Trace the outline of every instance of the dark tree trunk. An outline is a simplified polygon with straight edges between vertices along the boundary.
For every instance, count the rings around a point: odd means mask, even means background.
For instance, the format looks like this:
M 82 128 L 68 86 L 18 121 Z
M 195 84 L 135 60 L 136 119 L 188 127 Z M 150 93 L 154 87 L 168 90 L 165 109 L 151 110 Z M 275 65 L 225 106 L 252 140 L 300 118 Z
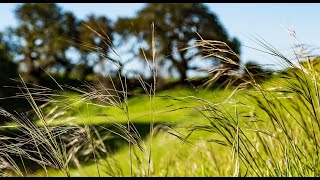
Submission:
M 186 82 L 187 78 L 186 70 L 182 69 L 184 70 L 180 71 L 180 82 L 183 84 Z
M 187 72 L 188 66 L 187 68 L 187 63 L 183 63 L 179 64 L 179 66 L 177 67 L 179 74 L 180 78 L 179 76 L 179 80 L 181 84 L 185 84 L 187 81 Z

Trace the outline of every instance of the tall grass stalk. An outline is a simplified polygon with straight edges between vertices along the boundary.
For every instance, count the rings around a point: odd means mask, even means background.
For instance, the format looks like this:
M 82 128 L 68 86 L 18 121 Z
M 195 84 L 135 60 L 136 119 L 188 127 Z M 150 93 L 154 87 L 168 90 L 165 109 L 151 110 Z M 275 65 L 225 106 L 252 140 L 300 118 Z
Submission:
M 101 90 L 96 90 L 94 87 L 90 86 L 91 92 L 87 92 L 91 99 L 97 98 L 111 106 L 115 106 L 122 110 L 125 115 L 127 124 L 127 128 L 125 130 L 120 124 L 116 124 L 126 135 L 126 140 L 128 141 L 130 168 L 130 176 L 133 176 L 133 163 L 132 144 L 138 145 L 134 137 L 139 139 L 141 138 L 138 131 L 136 129 L 130 119 L 131 117 L 129 112 L 128 95 L 127 78 L 122 76 L 119 70 L 117 74 L 121 85 L 121 90 L 118 90 L 113 82 L 112 78 L 110 78 L 113 86 L 111 89 L 104 87 L 104 91 L 105 91 L 109 94 L 107 99 L 105 95 L 98 93 Z M 151 153 L 154 124 L 154 101 L 156 94 L 156 83 L 157 71 L 155 59 L 156 50 L 155 47 L 155 35 L 154 24 L 152 24 L 152 52 L 152 66 L 149 62 L 145 55 L 145 60 L 153 74 L 153 83 L 154 84 L 150 85 L 145 82 L 140 75 L 134 75 L 129 71 L 130 74 L 137 78 L 145 92 L 149 96 L 150 102 L 150 116 L 151 120 L 150 125 L 150 138 L 151 142 L 147 156 L 148 156 L 148 165 L 147 176 L 150 176 L 151 165 L 152 161 L 152 157 Z M 109 46 L 112 51 L 119 59 L 118 61 L 107 56 L 103 53 L 99 47 L 92 47 L 80 42 L 76 45 L 86 48 L 90 51 L 95 51 L 100 53 L 100 55 L 108 60 L 120 69 L 127 70 L 122 64 L 117 62 L 123 61 L 105 32 L 101 29 L 103 34 L 99 33 L 90 27 L 86 26 L 90 29 L 102 39 L 105 44 Z M 110 91 L 115 91 L 116 95 L 111 95 Z M 89 100 L 88 98 L 84 98 L 83 101 Z M 142 53 L 145 54 L 142 48 L 141 49 Z M 142 150 L 140 145 L 139 148 Z M 117 133 L 118 135 L 123 136 Z M 117 98 L 118 100 L 114 99 Z M 114 131 L 111 132 L 115 133 Z
M 154 102 L 156 94 L 156 86 L 157 70 L 156 61 L 155 63 L 156 57 L 156 50 L 155 41 L 156 43 L 155 34 L 155 27 L 153 22 L 152 24 L 152 66 L 153 82 L 152 86 L 153 85 L 150 89 L 150 110 L 151 116 L 150 114 L 151 119 L 150 130 L 150 143 L 148 159 L 148 171 L 147 176 L 150 176 L 151 167 L 152 159 L 152 143 L 154 132 L 154 118 L 155 106 Z

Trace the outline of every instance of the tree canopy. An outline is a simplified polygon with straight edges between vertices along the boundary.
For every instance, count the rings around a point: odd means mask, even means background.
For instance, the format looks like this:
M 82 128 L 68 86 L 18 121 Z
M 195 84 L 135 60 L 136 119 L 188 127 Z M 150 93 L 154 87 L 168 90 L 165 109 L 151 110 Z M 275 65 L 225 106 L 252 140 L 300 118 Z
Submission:
M 192 46 L 201 38 L 208 40 L 214 40 L 226 42 L 235 53 L 240 54 L 240 42 L 235 38 L 230 37 L 216 15 L 207 8 L 204 4 L 198 3 L 186 3 L 182 4 L 174 3 L 149 3 L 134 16 L 130 18 L 119 18 L 114 22 L 104 16 L 89 15 L 84 19 L 78 19 L 72 12 L 64 11 L 56 4 L 52 3 L 26 3 L 18 6 L 15 11 L 16 18 L 18 19 L 18 26 L 9 29 L 11 38 L 16 38 L 12 43 L 15 48 L 15 58 L 19 64 L 20 71 L 24 73 L 28 79 L 25 79 L 38 84 L 45 72 L 63 73 L 65 78 L 69 78 L 69 74 L 77 74 L 83 81 L 88 75 L 96 73 L 95 68 L 99 66 L 100 70 L 108 73 L 117 72 L 121 75 L 126 64 L 136 58 L 130 58 L 126 60 L 117 59 L 109 54 L 114 53 L 113 50 L 124 45 L 129 51 L 130 56 L 134 53 L 140 60 L 146 57 L 150 60 L 152 56 L 153 49 L 152 48 L 153 32 L 155 36 L 156 58 L 158 64 L 162 68 L 161 72 L 167 72 L 170 74 L 178 73 L 181 83 L 186 80 L 190 71 L 199 69 L 199 63 L 192 63 L 205 56 L 205 52 L 199 47 L 185 50 L 180 49 Z M 214 57 L 206 57 L 205 61 L 214 66 L 220 63 L 230 69 L 237 69 L 238 66 L 226 63 Z M 142 43 L 143 51 L 132 51 L 133 48 L 141 47 L 134 43 L 131 50 L 128 42 L 133 39 L 138 40 Z M 70 49 L 79 57 L 74 59 L 70 58 Z M 223 54 L 237 62 L 239 59 L 229 54 Z M 115 35 L 119 35 L 120 39 L 115 43 Z M 150 25 L 154 23 L 155 27 L 155 33 Z
M 75 34 L 75 18 L 72 13 L 64 13 L 56 4 L 50 3 L 27 3 L 16 7 L 15 14 L 18 20 L 18 26 L 11 31 L 18 39 L 17 43 L 18 49 L 17 54 L 21 56 L 20 62 L 24 64 L 24 71 L 33 78 L 34 81 L 38 81 L 44 71 L 41 69 L 50 70 L 53 68 L 63 67 L 70 71 L 70 62 L 66 57 L 66 51 L 71 45 L 70 43 L 66 43 L 64 40 L 68 39 Z
M 82 72 L 83 75 L 82 80 L 88 75 L 93 73 L 93 69 L 95 65 L 100 64 L 103 68 L 103 64 L 107 61 L 102 62 L 107 58 L 109 58 L 108 55 L 113 45 L 113 28 L 109 19 L 104 16 L 100 16 L 90 15 L 84 20 L 80 21 L 78 25 L 79 29 L 78 40 L 78 45 L 79 45 L 78 49 L 81 55 L 80 63 L 77 69 Z M 90 58 L 89 55 L 95 55 L 95 58 Z
M 231 47 L 233 51 L 239 54 L 240 52 L 240 42 L 235 38 L 230 39 L 226 31 L 215 14 L 210 11 L 205 5 L 197 3 L 186 3 L 182 4 L 174 3 L 163 3 L 159 4 L 155 3 L 151 3 L 137 13 L 137 16 L 130 18 L 121 18 L 116 22 L 115 29 L 120 34 L 125 37 L 134 37 L 137 35 L 149 45 L 143 49 L 145 53 L 151 55 L 152 51 L 152 33 L 151 24 L 154 23 L 156 28 L 156 43 L 157 53 L 162 65 L 169 61 L 171 65 L 171 69 L 175 69 L 179 73 L 180 81 L 184 81 L 187 77 L 187 71 L 190 69 L 197 69 L 190 66 L 190 62 L 196 58 L 196 57 L 203 56 L 203 52 L 199 48 L 195 53 L 190 53 L 190 51 L 182 51 L 179 49 L 192 45 L 196 39 L 199 39 L 197 33 L 199 33 L 203 39 L 217 40 L 226 42 Z M 226 64 L 228 66 L 232 66 L 233 69 L 238 67 Z M 234 57 L 230 57 L 237 61 L 239 60 Z

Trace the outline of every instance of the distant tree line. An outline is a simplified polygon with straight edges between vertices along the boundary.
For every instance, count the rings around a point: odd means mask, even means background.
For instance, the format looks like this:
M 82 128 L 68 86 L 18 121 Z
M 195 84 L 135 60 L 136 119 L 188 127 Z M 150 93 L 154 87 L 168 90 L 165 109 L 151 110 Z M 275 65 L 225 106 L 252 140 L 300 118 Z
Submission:
M 26 79 L 38 84 L 46 73 L 55 73 L 67 78 L 75 76 L 82 80 L 97 72 L 103 72 L 111 75 L 120 72 L 125 75 L 125 67 L 133 59 L 145 61 L 144 57 L 151 61 L 152 47 L 152 34 L 151 23 L 155 24 L 157 64 L 161 68 L 165 68 L 169 75 L 176 76 L 182 82 L 187 79 L 188 71 L 197 70 L 196 63 L 190 63 L 205 54 L 199 49 L 181 51 L 181 49 L 194 44 L 195 40 L 199 40 L 198 32 L 203 39 L 217 40 L 226 42 L 235 52 L 240 54 L 240 42 L 235 38 L 230 37 L 215 14 L 204 5 L 199 3 L 171 4 L 158 4 L 154 3 L 148 4 L 132 18 L 120 18 L 113 22 L 107 17 L 103 16 L 88 15 L 85 19 L 78 19 L 72 12 L 64 11 L 56 3 L 27 3 L 19 5 L 14 11 L 19 24 L 15 27 L 9 27 L 2 33 L 0 50 L 8 53 L 1 53 L 1 62 L 16 62 L 19 72 L 23 74 Z M 125 46 L 133 56 L 126 61 L 117 56 L 113 50 Z M 212 65 L 217 64 L 218 60 L 208 58 Z M 232 57 L 236 62 L 238 58 Z M 236 70 L 239 67 L 231 67 Z

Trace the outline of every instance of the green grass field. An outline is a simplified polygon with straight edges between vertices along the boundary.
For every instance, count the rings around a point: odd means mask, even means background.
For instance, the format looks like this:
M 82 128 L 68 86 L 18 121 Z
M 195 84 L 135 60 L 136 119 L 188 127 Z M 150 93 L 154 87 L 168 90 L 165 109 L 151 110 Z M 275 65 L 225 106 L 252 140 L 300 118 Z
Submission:
M 176 125 L 176 131 L 183 137 L 188 137 L 187 143 L 166 131 L 161 131 L 154 136 L 152 140 L 152 161 L 151 176 L 232 176 L 235 170 L 232 163 L 231 148 L 212 142 L 208 143 L 208 139 L 222 139 L 217 134 L 210 132 L 195 132 L 188 136 L 189 132 L 181 127 L 193 126 L 195 125 L 208 124 L 208 119 L 195 109 L 207 104 L 201 100 L 204 100 L 225 108 L 229 113 L 234 113 L 235 103 L 230 103 L 232 99 L 239 104 L 243 103 L 244 105 L 237 105 L 239 112 L 251 114 L 257 109 L 258 105 L 249 100 L 249 94 L 256 94 L 254 89 L 242 91 L 234 91 L 234 89 L 214 90 L 177 88 L 158 93 L 154 101 L 155 112 L 154 113 L 154 123 Z M 50 122 L 53 125 L 71 124 L 75 123 L 80 125 L 87 124 L 94 125 L 120 123 L 126 123 L 126 115 L 120 109 L 113 107 L 105 107 L 94 105 L 91 100 L 83 102 L 75 103 L 73 107 L 64 115 Z M 129 149 L 127 145 L 109 156 L 100 159 L 98 164 L 99 174 L 96 163 L 89 163 L 77 168 L 71 168 L 70 171 L 71 176 L 99 176 L 108 176 L 112 175 L 117 176 L 130 176 L 130 172 Z M 150 125 L 151 121 L 150 114 L 150 100 L 148 96 L 140 95 L 129 99 L 128 103 L 129 107 L 130 120 L 134 123 L 142 123 Z M 146 152 L 141 152 L 135 145 L 133 149 L 135 156 L 133 163 L 133 176 L 147 176 L 148 164 Z M 282 80 L 276 77 L 262 84 L 266 88 L 274 88 L 282 86 Z M 66 176 L 62 171 L 51 169 L 48 173 L 49 176 Z M 149 135 L 143 138 L 146 147 L 149 147 L 151 141 Z M 77 102 L 77 95 L 68 94 L 68 96 L 73 102 Z M 45 175 L 44 171 L 40 171 L 31 175 L 41 176 Z M 248 120 L 243 119 L 243 125 Z M 37 124 L 41 125 L 40 120 Z
M 153 174 L 157 176 L 174 176 L 179 174 L 189 176 L 209 176 L 215 174 L 210 174 L 206 166 L 203 162 L 210 163 L 208 166 L 212 166 L 211 162 L 206 162 L 205 158 L 200 158 L 202 152 L 196 147 L 187 144 L 183 145 L 182 141 L 176 137 L 166 132 L 160 132 L 154 137 L 152 150 L 153 156 Z M 200 104 L 192 98 L 195 97 L 202 98 L 215 103 L 219 103 L 231 94 L 233 90 L 221 90 L 213 91 L 211 90 L 195 91 L 191 89 L 174 89 L 159 93 L 155 99 L 155 114 L 154 123 L 165 123 L 182 125 L 205 122 L 205 118 L 198 112 L 192 109 Z M 125 114 L 116 108 L 100 107 L 82 102 L 76 105 L 73 110 L 64 115 L 70 120 L 66 122 L 63 117 L 58 118 L 51 122 L 53 126 L 67 123 L 88 124 L 93 125 L 111 123 L 125 123 L 126 119 Z M 129 111 L 132 123 L 141 123 L 150 124 L 150 105 L 149 98 L 145 96 L 140 96 L 129 99 Z M 113 163 L 117 162 L 123 171 L 123 175 L 129 176 L 128 146 L 126 146 L 112 155 Z M 71 169 L 71 176 L 98 176 L 96 165 L 93 163 L 80 168 Z M 137 176 L 146 175 L 147 166 L 146 155 L 137 148 L 135 148 L 138 157 L 143 159 L 140 166 L 136 160 L 135 163 L 136 169 L 134 174 Z M 105 163 L 105 159 L 100 160 L 101 175 L 104 176 L 108 175 Z M 178 169 L 185 170 L 187 172 L 170 172 L 171 168 L 167 167 L 168 163 L 181 163 L 173 165 Z M 189 138 L 195 138 L 194 143 L 200 143 L 196 140 L 202 136 L 205 137 L 211 136 L 207 133 L 196 133 Z M 49 171 L 49 176 L 65 176 L 59 171 Z M 180 101 L 166 98 L 167 96 L 176 97 L 182 97 Z M 150 144 L 150 137 L 144 138 L 146 144 Z M 213 146 L 214 149 L 222 149 L 218 146 Z M 190 166 L 192 166 L 192 171 L 189 171 Z M 179 108 L 191 107 L 186 109 Z M 40 173 L 40 176 L 45 175 Z M 72 120 L 70 117 L 74 117 Z M 78 111 L 82 113 L 77 113 Z
M 17 139 L 19 143 L 8 145 L 1 152 L 17 153 L 40 165 L 37 169 L 27 172 L 24 164 L 16 165 L 14 160 L 11 161 L 13 171 L 21 175 L 34 176 L 320 176 L 320 142 L 318 138 L 320 127 L 320 99 L 318 67 L 313 67 L 313 63 L 306 63 L 306 68 L 297 67 L 288 69 L 279 74 L 274 75 L 266 81 L 258 84 L 250 80 L 251 86 L 240 86 L 224 89 L 200 89 L 176 88 L 160 92 L 153 95 L 136 94 L 129 98 L 120 95 L 102 94 L 97 90 L 79 93 L 73 92 L 60 92 L 56 93 L 49 106 L 38 107 L 34 100 L 39 100 L 47 95 L 28 91 L 25 95 L 36 114 L 33 119 L 35 123 L 23 120 L 22 116 L 18 118 L 0 109 L 0 113 L 15 122 L 7 124 L 28 137 L 21 136 Z M 31 149 L 23 150 L 23 144 L 35 146 Z

